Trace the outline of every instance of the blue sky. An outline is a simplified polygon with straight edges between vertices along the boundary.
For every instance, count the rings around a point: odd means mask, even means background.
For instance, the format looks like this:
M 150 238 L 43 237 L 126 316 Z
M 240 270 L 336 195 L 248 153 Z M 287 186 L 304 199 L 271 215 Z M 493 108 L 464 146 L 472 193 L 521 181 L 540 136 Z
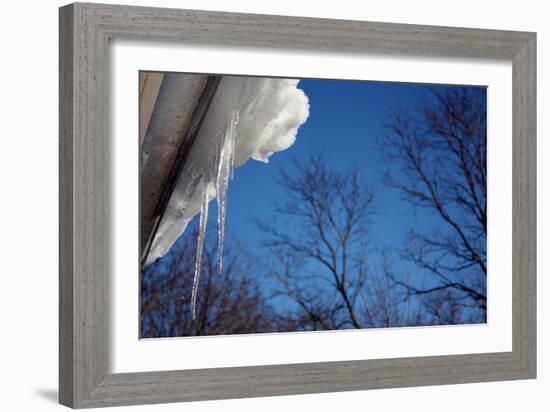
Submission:
M 272 155 L 268 164 L 250 160 L 243 166 L 235 170 L 235 178 L 231 181 L 228 194 L 227 219 L 227 231 L 252 248 L 257 248 L 265 236 L 257 227 L 253 219 L 271 220 L 274 203 L 286 194 L 277 182 L 280 170 L 293 171 L 293 157 L 299 161 L 307 159 L 310 152 L 324 150 L 331 167 L 346 169 L 354 163 L 361 169 L 369 182 L 378 192 L 379 211 L 372 228 L 378 244 L 394 245 L 401 240 L 410 226 L 418 224 L 430 224 L 431 215 L 414 213 L 408 204 L 404 204 L 397 193 L 382 184 L 382 175 L 388 166 L 381 156 L 376 143 L 385 133 L 384 126 L 388 119 L 388 114 L 393 107 L 403 105 L 413 107 L 432 97 L 432 93 L 426 86 L 401 83 L 385 83 L 330 80 L 302 80 L 298 86 L 308 95 L 310 103 L 310 115 L 305 124 L 300 127 L 295 144 L 287 150 Z M 216 205 L 212 202 L 209 226 L 215 226 Z
M 304 162 L 312 152 L 323 150 L 331 167 L 345 171 L 352 165 L 358 166 L 377 193 L 378 212 L 372 223 L 370 244 L 373 251 L 371 261 L 376 265 L 381 263 L 381 251 L 397 250 L 411 227 L 428 231 L 435 227 L 442 227 L 440 217 L 428 210 L 413 210 L 410 204 L 403 201 L 397 191 L 383 185 L 383 173 L 388 169 L 398 180 L 400 176 L 398 167 L 387 162 L 381 154 L 378 143 L 385 133 L 385 125 L 393 108 L 400 107 L 414 108 L 434 98 L 433 88 L 443 91 L 447 86 L 421 85 L 417 84 L 330 80 L 302 80 L 298 85 L 308 96 L 310 104 L 310 115 L 305 124 L 300 127 L 295 144 L 285 151 L 273 154 L 267 164 L 252 160 L 235 170 L 228 192 L 226 227 L 226 243 L 236 238 L 258 257 L 266 252 L 261 246 L 267 235 L 257 227 L 256 220 L 273 221 L 273 208 L 276 202 L 285 196 L 285 190 L 278 182 L 281 169 L 292 173 L 294 169 L 293 159 Z M 214 241 L 217 236 L 217 206 L 215 201 L 210 203 L 207 237 Z M 426 280 L 423 274 L 405 262 L 393 259 L 393 268 L 402 273 L 410 271 L 420 285 Z M 286 230 L 284 221 L 277 220 L 280 229 Z M 161 260 L 172 258 L 170 253 Z

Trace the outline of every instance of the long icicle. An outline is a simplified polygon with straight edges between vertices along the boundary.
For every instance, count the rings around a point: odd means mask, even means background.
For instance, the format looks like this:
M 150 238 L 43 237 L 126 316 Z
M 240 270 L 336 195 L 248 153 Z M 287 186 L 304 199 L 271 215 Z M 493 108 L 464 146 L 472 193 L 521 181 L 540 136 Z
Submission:
M 234 162 L 234 155 L 236 132 L 239 120 L 239 112 L 233 112 L 231 118 L 211 166 L 204 170 L 201 181 L 202 185 L 202 192 L 200 216 L 195 266 L 191 300 L 193 321 L 196 317 L 196 304 L 202 264 L 202 255 L 204 246 L 208 216 L 208 194 L 209 182 L 216 172 L 215 188 L 218 206 L 218 258 L 219 270 L 220 274 L 222 270 L 227 196 L 230 175 L 232 177 Z
M 200 217 L 199 228 L 199 232 L 197 242 L 197 246 L 195 266 L 195 271 L 192 290 L 192 315 L 194 321 L 196 317 L 196 304 L 202 264 L 202 255 L 206 230 L 206 226 L 208 217 L 208 188 L 209 184 L 207 174 L 204 174 L 202 181 L 202 193 Z
M 236 134 L 237 128 L 239 121 L 239 112 L 237 111 L 233 113 L 231 125 L 232 129 L 231 130 L 231 142 L 230 161 L 230 165 L 231 179 L 235 178 L 234 177 L 234 173 L 235 153 L 235 148 Z
M 227 202 L 227 194 L 229 183 L 229 179 L 233 171 L 234 159 L 234 152 L 236 133 L 239 118 L 237 112 L 233 112 L 225 134 L 220 155 L 216 183 L 216 194 L 218 206 L 218 268 L 220 273 L 222 272 L 223 262 L 223 254 L 225 231 L 226 210 Z

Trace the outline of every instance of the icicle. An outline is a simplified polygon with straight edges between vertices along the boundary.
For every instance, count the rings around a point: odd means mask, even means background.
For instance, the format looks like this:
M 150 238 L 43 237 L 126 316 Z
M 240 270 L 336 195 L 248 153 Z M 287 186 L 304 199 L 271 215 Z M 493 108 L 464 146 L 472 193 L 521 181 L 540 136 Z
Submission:
M 201 206 L 199 228 L 199 232 L 197 242 L 197 246 L 195 268 L 191 299 L 192 301 L 192 316 L 194 320 L 196 317 L 196 303 L 201 271 L 202 255 L 205 239 L 206 227 L 208 216 L 208 205 L 209 201 L 208 196 L 208 189 L 209 185 L 208 180 L 208 174 L 203 175 L 202 184 L 203 188 Z
M 202 190 L 200 217 L 195 266 L 195 270 L 191 297 L 192 303 L 192 318 L 196 319 L 196 303 L 201 271 L 202 257 L 204 246 L 208 214 L 209 194 L 208 196 L 209 183 L 216 173 L 215 186 L 218 205 L 218 244 L 219 268 L 220 274 L 222 270 L 226 209 L 226 203 L 229 180 L 234 163 L 234 154 L 236 131 L 239 118 L 238 112 L 233 112 L 230 121 L 219 145 L 211 166 L 204 170 L 201 178 Z
M 216 183 L 216 194 L 218 206 L 218 257 L 219 271 L 221 274 L 223 262 L 223 254 L 225 227 L 227 191 L 228 191 L 229 179 L 233 169 L 234 161 L 234 151 L 236 134 L 236 130 L 238 123 L 238 112 L 233 112 L 225 134 L 220 153 Z
M 235 178 L 234 177 L 235 152 L 236 130 L 237 127 L 239 122 L 239 112 L 238 111 L 233 113 L 231 127 L 232 125 L 231 151 L 230 152 L 230 163 L 231 179 Z

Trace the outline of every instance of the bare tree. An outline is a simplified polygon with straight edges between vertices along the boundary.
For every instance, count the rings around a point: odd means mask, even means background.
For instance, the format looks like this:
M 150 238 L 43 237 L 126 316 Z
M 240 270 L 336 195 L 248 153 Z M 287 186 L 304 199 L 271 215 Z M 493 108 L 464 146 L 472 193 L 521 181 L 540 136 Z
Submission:
M 171 252 L 172 258 L 159 261 L 145 270 L 141 277 L 141 337 L 164 337 L 231 334 L 244 333 L 271 332 L 276 328 L 273 323 L 273 311 L 264 298 L 259 285 L 251 269 L 240 256 L 236 243 L 229 245 L 224 252 L 224 270 L 219 273 L 216 257 L 216 244 L 206 245 L 202 261 L 202 271 L 197 302 L 197 318 L 193 320 L 190 306 L 196 248 L 196 229 L 188 232 L 175 245 L 176 250 Z
M 400 255 L 431 276 L 430 286 L 396 280 L 406 291 L 408 295 L 421 297 L 435 318 L 435 322 L 454 323 L 465 322 L 467 312 L 470 319 L 475 313 L 480 321 L 486 320 L 487 297 L 486 292 L 487 259 L 486 255 L 487 215 L 486 96 L 484 88 L 456 87 L 442 93 L 434 92 L 434 100 L 416 111 L 396 110 L 387 126 L 388 133 L 383 142 L 383 150 L 394 170 L 400 170 L 388 175 L 387 183 L 399 191 L 403 199 L 415 207 L 430 210 L 440 221 L 439 229 L 417 228 L 411 231 Z M 452 305 L 442 305 L 443 300 L 451 301 Z
M 287 221 L 283 224 L 259 222 L 259 226 L 267 235 L 268 239 L 265 243 L 273 258 L 267 270 L 276 282 L 274 297 L 291 300 L 293 309 L 280 315 L 293 330 L 307 330 L 397 326 L 404 324 L 403 309 L 398 303 L 402 299 L 394 295 L 397 290 L 384 283 L 387 279 L 384 274 L 378 274 L 371 267 L 368 256 L 369 225 L 375 210 L 375 194 L 357 168 L 351 168 L 346 172 L 338 172 L 327 166 L 327 160 L 323 154 L 314 154 L 305 162 L 295 162 L 296 172 L 281 171 L 280 183 L 286 190 L 285 199 L 275 206 L 275 215 Z

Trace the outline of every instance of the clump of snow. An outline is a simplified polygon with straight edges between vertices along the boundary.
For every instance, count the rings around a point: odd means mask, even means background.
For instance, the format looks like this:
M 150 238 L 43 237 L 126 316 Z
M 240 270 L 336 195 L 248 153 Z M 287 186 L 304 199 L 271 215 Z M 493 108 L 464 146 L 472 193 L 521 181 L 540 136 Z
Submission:
M 298 88 L 298 80 L 286 79 L 274 79 L 225 76 L 219 85 L 168 205 L 152 245 L 146 264 L 151 263 L 164 255 L 183 232 L 192 218 L 202 211 L 203 215 L 201 221 L 206 222 L 205 204 L 218 195 L 219 211 L 218 220 L 219 252 L 223 251 L 223 234 L 225 218 L 225 200 L 227 189 L 227 173 L 231 174 L 232 168 L 241 166 L 251 158 L 266 163 L 273 153 L 287 149 L 294 143 L 298 129 L 307 119 L 309 112 L 309 102 L 304 92 Z M 198 283 L 197 275 L 194 283 Z

